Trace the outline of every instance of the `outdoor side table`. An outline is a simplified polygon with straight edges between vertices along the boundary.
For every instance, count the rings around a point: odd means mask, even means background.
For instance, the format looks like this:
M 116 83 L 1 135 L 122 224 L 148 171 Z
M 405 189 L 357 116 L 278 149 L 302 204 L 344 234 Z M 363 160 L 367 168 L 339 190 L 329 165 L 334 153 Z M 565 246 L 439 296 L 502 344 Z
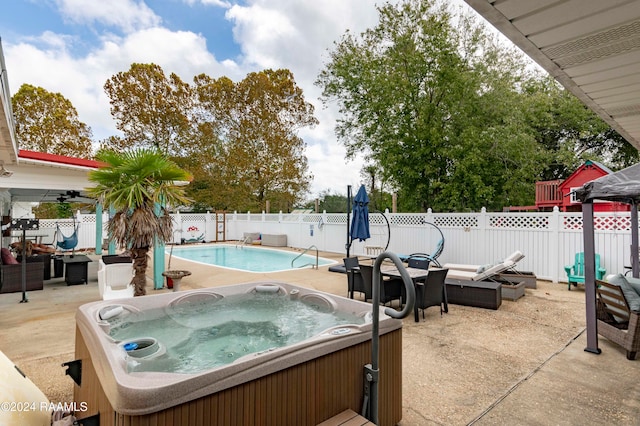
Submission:
M 62 261 L 65 266 L 65 281 L 67 285 L 87 284 L 88 280 L 88 263 L 93 261 L 90 258 L 84 255 L 73 255 L 69 256 L 63 256 Z

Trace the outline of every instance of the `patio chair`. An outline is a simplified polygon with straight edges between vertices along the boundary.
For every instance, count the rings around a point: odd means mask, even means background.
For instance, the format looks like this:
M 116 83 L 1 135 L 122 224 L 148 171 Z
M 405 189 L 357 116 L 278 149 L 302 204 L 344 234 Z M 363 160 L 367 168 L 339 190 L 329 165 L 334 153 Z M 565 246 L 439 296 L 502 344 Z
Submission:
M 13 293 L 22 291 L 22 266 L 7 248 L 2 248 L 0 255 L 0 293 Z M 30 291 L 43 290 L 44 271 L 43 264 L 39 262 L 34 263 L 28 262 L 26 265 L 26 278 L 25 276 L 26 291 Z
M 640 348 L 640 295 L 635 294 L 637 298 L 632 302 L 626 295 L 633 295 L 628 291 L 636 292 L 629 285 L 625 292 L 624 283 L 620 282 L 620 285 L 599 280 L 596 280 L 596 285 L 597 299 L 596 303 L 597 309 L 597 327 L 598 333 L 612 342 L 622 346 L 626 351 L 626 357 L 630 360 L 634 360 Z M 632 308 L 630 306 L 631 302 L 636 305 Z M 624 281 L 624 276 L 620 276 Z
M 429 270 L 430 260 L 429 258 L 416 257 L 409 257 L 407 260 L 407 267 L 422 269 Z
M 584 252 L 580 252 L 575 255 L 574 265 L 569 265 L 564 267 L 566 273 L 568 277 L 568 290 L 571 290 L 571 286 L 577 286 L 578 283 L 584 284 L 585 277 L 584 276 Z M 602 280 L 606 273 L 606 269 L 600 266 L 600 255 L 596 253 L 595 256 L 595 272 L 597 280 Z
M 402 287 L 390 280 L 384 280 L 380 275 L 380 303 L 384 305 L 389 304 L 394 300 L 398 300 L 400 305 L 402 304 Z M 360 265 L 360 274 L 365 285 L 369 290 L 373 288 L 373 265 Z
M 364 301 L 372 299 L 372 293 L 370 281 L 368 287 L 365 283 L 361 274 L 360 269 L 359 261 L 357 257 L 349 257 L 343 259 L 344 264 L 348 280 L 348 296 L 353 300 L 354 292 L 358 292 L 364 294 Z
M 103 300 L 108 300 L 132 297 L 134 296 L 134 288 L 131 282 L 134 274 L 131 259 L 127 263 L 126 261 L 113 263 L 105 263 L 105 261 L 110 262 L 110 258 L 99 259 L 98 276 L 98 283 L 99 293 Z
M 416 285 L 416 309 L 422 310 L 422 317 L 425 318 L 424 312 L 428 307 L 435 306 L 439 306 L 441 317 L 443 312 L 443 306 L 446 301 L 446 289 L 445 282 L 448 271 L 448 269 L 433 269 L 430 270 L 424 283 Z

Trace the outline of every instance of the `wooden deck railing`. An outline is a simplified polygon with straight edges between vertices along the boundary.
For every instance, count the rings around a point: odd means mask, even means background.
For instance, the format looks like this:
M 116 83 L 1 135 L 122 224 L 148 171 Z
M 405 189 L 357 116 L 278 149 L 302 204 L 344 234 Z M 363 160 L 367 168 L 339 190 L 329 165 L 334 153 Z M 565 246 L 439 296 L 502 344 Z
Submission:
M 559 187 L 563 180 L 553 180 L 551 181 L 542 181 L 536 182 L 536 194 L 535 203 L 537 207 L 547 207 L 560 206 L 562 202 L 562 195 L 560 191 L 559 192 Z

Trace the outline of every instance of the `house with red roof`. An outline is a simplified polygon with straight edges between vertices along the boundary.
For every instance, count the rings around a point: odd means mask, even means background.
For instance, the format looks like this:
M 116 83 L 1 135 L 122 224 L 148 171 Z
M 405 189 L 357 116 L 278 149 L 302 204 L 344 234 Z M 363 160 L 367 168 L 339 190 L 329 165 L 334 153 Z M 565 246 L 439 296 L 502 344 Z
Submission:
M 586 183 L 614 172 L 599 162 L 587 160 L 567 178 L 563 180 L 542 181 L 536 182 L 536 192 L 535 205 L 529 206 L 513 206 L 505 207 L 503 211 L 515 212 L 520 211 L 552 211 L 555 206 L 562 212 L 582 212 L 582 206 L 580 202 L 576 200 L 574 190 L 583 186 Z M 594 204 L 594 212 L 629 211 L 630 205 L 623 203 L 603 201 L 596 201 Z

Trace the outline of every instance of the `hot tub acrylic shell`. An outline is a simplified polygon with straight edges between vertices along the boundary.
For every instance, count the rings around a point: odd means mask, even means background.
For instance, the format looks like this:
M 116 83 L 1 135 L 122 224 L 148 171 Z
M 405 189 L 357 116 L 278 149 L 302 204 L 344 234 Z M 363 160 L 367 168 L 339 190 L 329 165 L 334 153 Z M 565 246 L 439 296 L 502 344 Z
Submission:
M 154 413 L 228 389 L 347 348 L 369 342 L 371 338 L 370 304 L 284 283 L 274 282 L 260 282 L 175 293 L 171 293 L 112 301 L 95 302 L 81 306 L 76 315 L 77 332 L 76 341 L 76 356 L 82 356 L 86 352 L 93 367 L 101 388 L 114 412 L 131 416 L 138 416 Z M 188 297 L 210 296 L 217 297 L 265 289 L 277 285 L 278 291 L 292 297 L 313 300 L 314 304 L 325 304 L 339 311 L 366 315 L 369 319 L 362 325 L 343 325 L 331 328 L 311 338 L 290 346 L 247 355 L 225 366 L 193 374 L 152 372 L 127 372 L 125 356 L 121 342 L 116 342 L 107 334 L 108 328 L 98 315 L 116 305 L 133 312 L 164 307 Z M 396 331 L 400 334 L 402 322 L 388 317 L 380 307 L 380 336 Z M 86 398 L 87 393 L 76 387 L 75 398 Z M 397 394 L 401 394 L 401 389 L 396 389 Z

